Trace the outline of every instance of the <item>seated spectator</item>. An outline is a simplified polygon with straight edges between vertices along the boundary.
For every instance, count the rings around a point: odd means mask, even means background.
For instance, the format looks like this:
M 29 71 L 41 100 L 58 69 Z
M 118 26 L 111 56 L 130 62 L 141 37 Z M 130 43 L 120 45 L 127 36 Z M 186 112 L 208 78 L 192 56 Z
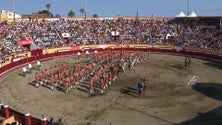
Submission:
M 53 118 L 51 118 L 48 123 L 48 125 L 56 125 L 55 120 L 54 122 Z
M 59 119 L 56 123 L 56 125 L 63 125 L 62 119 Z

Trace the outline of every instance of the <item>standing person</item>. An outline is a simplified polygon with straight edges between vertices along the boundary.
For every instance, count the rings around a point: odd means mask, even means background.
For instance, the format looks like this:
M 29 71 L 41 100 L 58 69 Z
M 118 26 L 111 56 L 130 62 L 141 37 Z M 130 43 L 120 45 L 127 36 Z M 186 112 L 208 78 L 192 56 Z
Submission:
M 188 60 L 188 67 L 190 67 L 191 61 L 191 57 L 189 55 Z
M 145 93 L 147 88 L 148 82 L 145 78 L 143 82 L 144 83 L 143 92 L 143 96 Z
M 29 73 L 32 73 L 32 64 L 30 62 L 28 65 L 29 69 Z
M 39 60 L 37 60 L 37 66 L 38 70 L 40 70 L 41 64 Z
M 111 66 L 109 68 L 111 73 L 115 72 L 114 71 L 114 67 L 112 63 Z
M 26 67 L 23 67 L 22 71 L 23 69 L 23 75 L 25 78 L 27 70 Z
M 77 54 L 78 59 L 80 59 L 80 55 L 81 55 L 79 51 Z
M 186 57 L 184 61 L 185 64 L 184 65 L 186 68 L 188 65 L 188 60 L 189 62 L 188 57 Z
M 35 87 L 38 88 L 39 87 L 39 83 L 40 82 L 39 78 L 40 80 L 38 72 L 36 72 L 35 79 Z
M 139 98 L 141 98 L 144 86 L 142 78 L 137 85 L 138 89 Z
M 147 54 L 148 60 L 150 56 L 150 49 Z
M 54 90 L 54 85 L 55 81 L 54 76 L 51 76 L 49 80 L 50 80 L 50 82 L 51 88 L 50 86 L 51 90 Z
M 90 81 L 90 95 L 93 95 L 95 93 L 94 89 L 95 77 L 92 77 Z
M 90 57 L 89 56 L 89 52 L 90 51 L 86 50 L 86 58 Z

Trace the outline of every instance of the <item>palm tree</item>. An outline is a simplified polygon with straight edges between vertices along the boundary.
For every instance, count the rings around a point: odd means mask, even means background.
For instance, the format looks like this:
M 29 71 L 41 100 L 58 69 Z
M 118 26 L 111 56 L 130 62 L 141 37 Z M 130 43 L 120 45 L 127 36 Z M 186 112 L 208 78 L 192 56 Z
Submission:
M 80 8 L 80 11 L 82 15 L 83 18 L 84 16 L 85 10 L 82 8 Z
M 97 14 L 93 14 L 93 18 L 98 18 L 99 16 Z
M 49 14 L 49 9 L 51 8 L 51 4 L 47 3 L 49 4 L 46 4 L 46 8 L 47 8 Z M 52 17 L 51 13 L 50 15 L 50 19 Z
M 68 14 L 68 17 L 75 17 L 75 14 L 71 9 Z
M 47 3 L 49 4 L 46 4 L 46 7 L 49 12 L 50 7 L 51 9 L 51 4 Z

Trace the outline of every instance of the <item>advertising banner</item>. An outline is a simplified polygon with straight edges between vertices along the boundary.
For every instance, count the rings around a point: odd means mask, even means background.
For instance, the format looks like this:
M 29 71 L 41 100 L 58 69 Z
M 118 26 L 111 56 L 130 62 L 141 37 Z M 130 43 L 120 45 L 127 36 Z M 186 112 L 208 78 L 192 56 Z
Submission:
M 32 43 L 32 41 L 30 40 L 20 40 L 19 43 L 21 46 L 25 46 L 33 44 Z
M 73 46 L 72 45 L 71 50 L 79 50 L 79 46 Z

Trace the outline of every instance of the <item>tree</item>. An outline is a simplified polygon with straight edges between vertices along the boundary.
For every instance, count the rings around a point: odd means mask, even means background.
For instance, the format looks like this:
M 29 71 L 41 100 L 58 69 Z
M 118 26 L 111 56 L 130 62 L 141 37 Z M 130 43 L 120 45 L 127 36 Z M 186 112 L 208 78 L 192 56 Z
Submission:
M 71 9 L 68 14 L 68 17 L 75 17 L 75 14 Z
M 80 8 L 80 11 L 82 15 L 82 17 L 84 17 L 85 11 L 83 8 Z
M 47 3 L 49 4 L 46 4 L 46 7 L 49 12 L 50 7 L 51 9 L 51 4 Z
M 93 18 L 98 18 L 99 16 L 97 14 L 93 14 Z
M 47 3 L 49 4 L 46 4 L 46 8 L 47 8 L 49 15 L 50 13 L 50 17 L 51 19 L 52 15 L 49 10 L 51 8 L 51 4 Z
M 56 14 L 55 17 L 56 18 L 61 18 L 61 15 L 60 14 Z
M 49 18 L 53 17 L 53 14 L 47 10 L 43 10 L 38 12 L 40 14 L 44 14 L 48 15 Z

